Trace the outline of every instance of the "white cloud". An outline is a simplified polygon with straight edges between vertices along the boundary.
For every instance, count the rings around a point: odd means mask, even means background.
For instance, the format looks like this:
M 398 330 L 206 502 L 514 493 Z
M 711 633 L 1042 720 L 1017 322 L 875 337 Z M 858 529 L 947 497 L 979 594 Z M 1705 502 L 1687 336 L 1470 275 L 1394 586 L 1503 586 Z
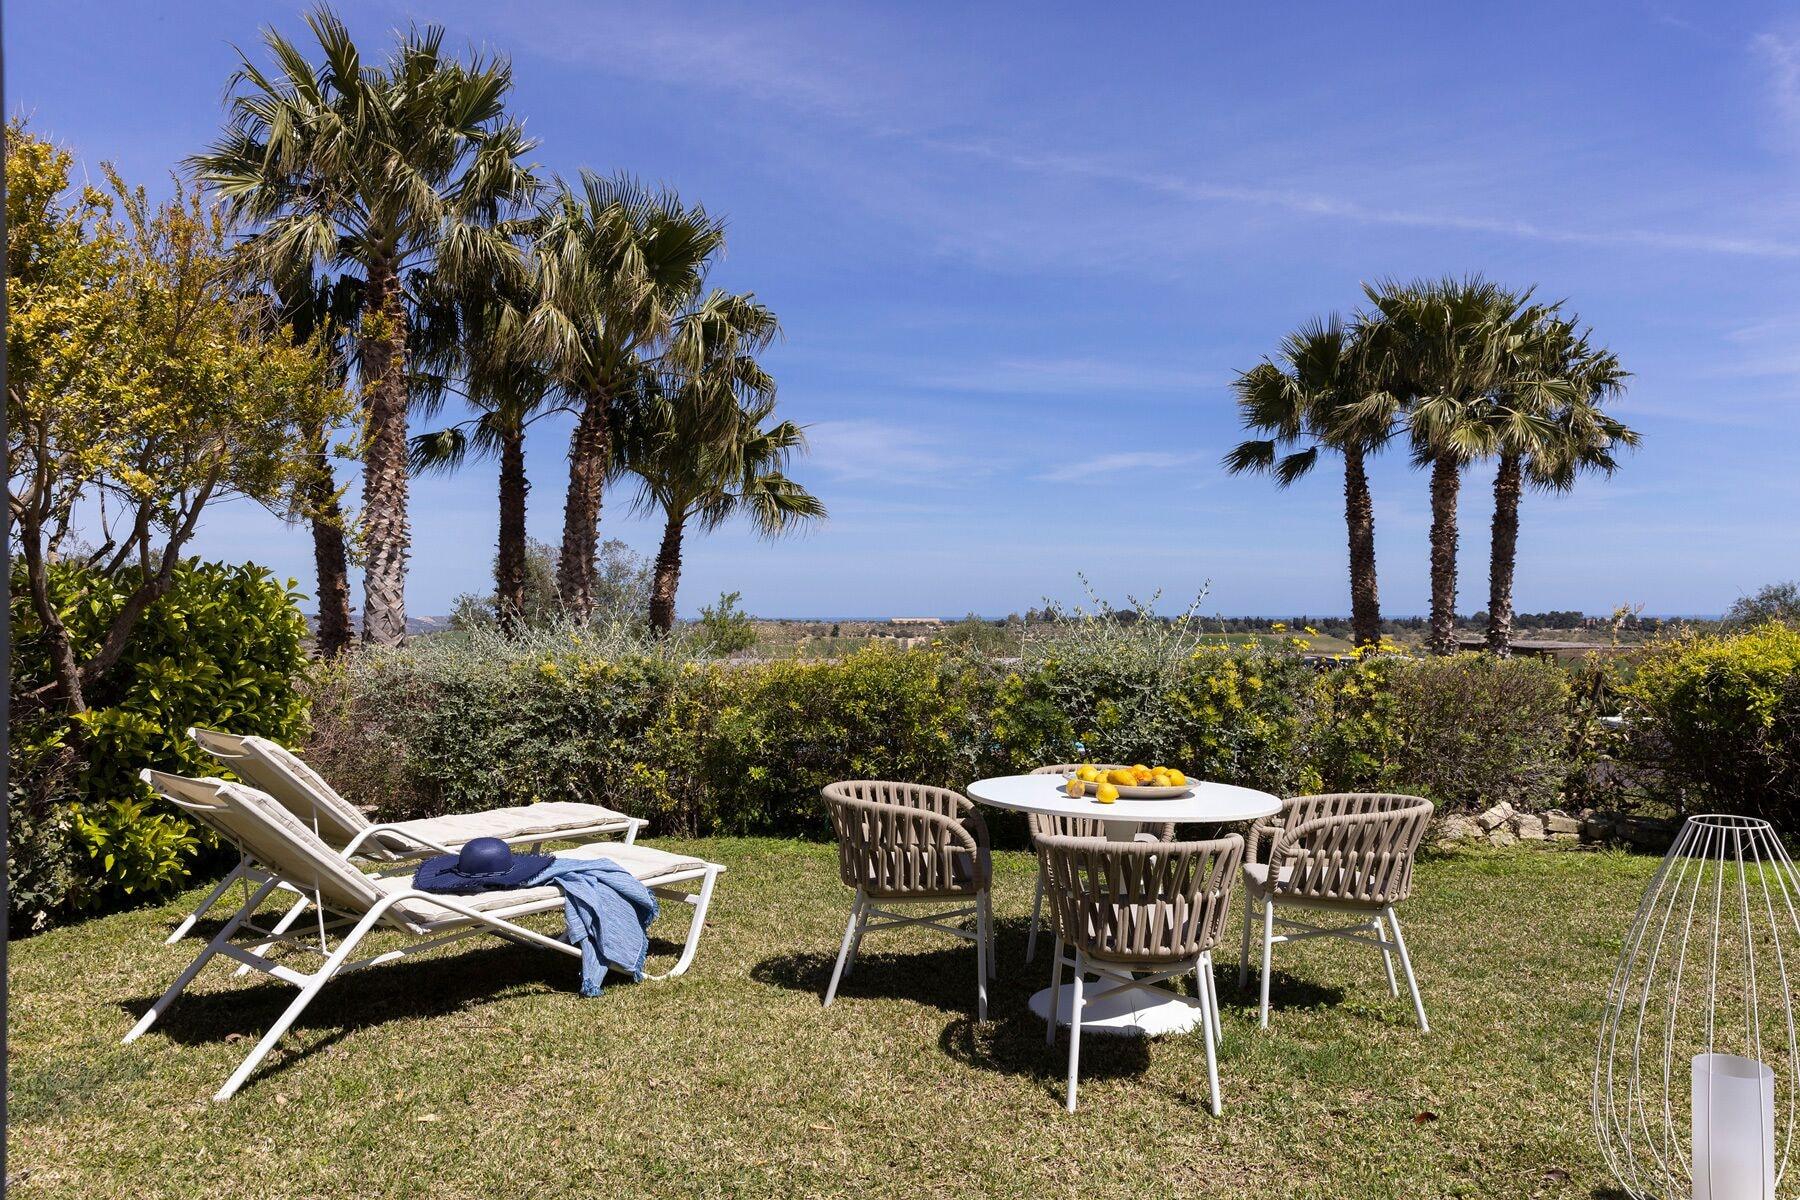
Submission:
M 1751 50 L 1762 62 L 1767 71 L 1767 84 L 1773 104 L 1790 140 L 1800 140 L 1800 37 L 1764 32 L 1751 39 Z
M 1153 470 L 1166 470 L 1191 464 L 1193 456 L 1171 452 L 1144 451 L 1140 452 L 1120 452 L 1073 460 L 1036 477 L 1043 482 L 1075 482 L 1099 475 L 1130 471 Z
M 811 450 L 807 463 L 841 482 L 885 483 L 900 488 L 912 486 L 950 487 L 993 473 L 993 464 L 949 447 L 937 433 L 892 421 L 867 419 L 843 419 L 811 423 L 805 428 Z

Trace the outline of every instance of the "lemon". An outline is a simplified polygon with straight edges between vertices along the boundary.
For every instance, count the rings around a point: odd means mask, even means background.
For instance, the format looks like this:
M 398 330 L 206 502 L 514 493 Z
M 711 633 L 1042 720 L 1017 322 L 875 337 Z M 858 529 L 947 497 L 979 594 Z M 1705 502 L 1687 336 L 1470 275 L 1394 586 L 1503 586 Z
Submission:
M 1112 785 L 1125 786 L 1130 786 L 1135 783 L 1135 773 L 1129 768 L 1122 768 L 1109 772 L 1105 780 Z
M 1098 781 L 1100 774 L 1098 770 L 1090 765 L 1082 765 L 1076 773 L 1076 778 L 1085 782 L 1094 782 Z
M 1080 797 L 1084 795 L 1085 789 L 1084 783 L 1079 779 L 1071 779 L 1066 782 L 1065 788 L 1066 794 L 1072 797 Z
M 1118 789 L 1111 783 L 1103 783 L 1098 786 L 1096 793 L 1096 799 L 1099 803 L 1108 804 L 1116 802 L 1119 797 Z
M 1180 771 L 1172 768 L 1169 773 L 1170 783 L 1171 786 L 1185 786 L 1187 783 L 1187 777 Z

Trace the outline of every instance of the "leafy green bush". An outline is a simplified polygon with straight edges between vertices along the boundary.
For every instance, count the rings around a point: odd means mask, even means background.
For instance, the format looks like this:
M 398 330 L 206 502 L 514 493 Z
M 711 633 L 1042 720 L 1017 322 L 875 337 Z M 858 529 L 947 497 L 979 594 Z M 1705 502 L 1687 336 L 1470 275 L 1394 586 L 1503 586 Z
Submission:
M 117 664 L 88 690 L 88 710 L 69 719 L 42 709 L 32 719 L 34 742 L 15 743 L 11 767 L 25 779 L 27 824 L 40 834 L 55 830 L 79 853 L 73 866 L 52 853 L 46 866 L 25 871 L 15 854 L 14 912 L 33 924 L 75 908 L 101 907 L 181 885 L 205 847 L 188 822 L 154 802 L 136 774 L 145 766 L 189 774 L 218 773 L 217 765 L 184 735 L 189 725 L 211 725 L 293 741 L 303 737 L 307 707 L 298 685 L 306 667 L 305 626 L 292 593 L 259 567 L 187 562 L 178 565 L 170 591 L 145 611 Z M 73 564 L 62 564 L 52 572 L 53 600 L 81 655 L 88 654 L 129 592 L 130 578 L 109 583 Z M 15 697 L 27 694 L 51 678 L 38 621 L 16 584 L 13 611 Z
M 1684 636 L 1653 645 L 1639 661 L 1634 677 L 1622 687 L 1635 757 L 1657 771 L 1664 795 L 1682 811 L 1701 806 L 1717 811 L 1764 817 L 1787 833 L 1800 829 L 1800 627 L 1773 622 L 1730 636 Z

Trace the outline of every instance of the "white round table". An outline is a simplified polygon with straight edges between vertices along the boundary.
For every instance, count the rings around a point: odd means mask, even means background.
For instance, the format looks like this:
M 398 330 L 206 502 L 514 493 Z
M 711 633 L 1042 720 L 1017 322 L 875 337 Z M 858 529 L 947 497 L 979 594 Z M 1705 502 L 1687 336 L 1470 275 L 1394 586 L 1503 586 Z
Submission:
M 1165 800 L 1121 799 L 1111 804 L 1101 804 L 1091 796 L 1071 797 L 1064 790 L 1065 779 L 1055 775 L 1022 775 L 983 779 L 968 786 L 965 794 L 977 801 L 1002 809 L 1055 816 L 1099 819 L 1109 840 L 1131 841 L 1143 826 L 1170 823 L 1232 823 L 1256 820 L 1279 813 L 1282 801 L 1270 794 L 1239 786 L 1199 781 L 1191 782 L 1187 795 Z M 1184 1032 L 1198 1026 L 1201 1019 L 1198 1009 L 1175 998 L 1160 1002 L 1146 988 L 1123 988 L 1102 980 L 1087 988 L 1082 1025 L 1083 1034 L 1148 1036 Z M 1052 990 L 1047 986 L 1029 998 L 1031 1011 L 1048 1020 Z M 1058 1008 L 1061 1022 L 1066 1024 L 1073 1009 L 1073 984 L 1064 984 Z

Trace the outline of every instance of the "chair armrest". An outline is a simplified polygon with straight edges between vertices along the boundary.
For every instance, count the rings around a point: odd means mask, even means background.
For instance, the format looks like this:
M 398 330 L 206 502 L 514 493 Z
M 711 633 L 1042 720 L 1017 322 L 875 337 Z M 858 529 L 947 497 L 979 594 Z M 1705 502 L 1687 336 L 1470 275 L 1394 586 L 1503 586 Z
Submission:
M 340 853 L 347 859 L 357 854 L 364 844 L 372 841 L 383 849 L 392 849 L 385 840 L 390 838 L 441 854 L 454 853 L 449 848 L 413 833 L 402 830 L 391 824 L 375 824 L 367 827 L 354 836 Z

